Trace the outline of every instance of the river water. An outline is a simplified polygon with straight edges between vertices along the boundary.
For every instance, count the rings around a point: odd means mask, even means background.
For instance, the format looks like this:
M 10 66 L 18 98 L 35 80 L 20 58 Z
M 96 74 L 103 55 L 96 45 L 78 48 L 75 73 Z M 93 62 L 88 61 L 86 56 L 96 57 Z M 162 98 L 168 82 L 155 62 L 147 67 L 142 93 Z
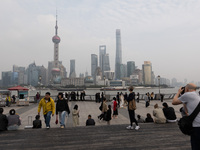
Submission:
M 150 92 L 148 93 L 154 92 L 154 94 L 158 94 L 159 92 L 159 88 L 157 87 L 152 88 L 148 87 L 144 87 L 140 88 L 136 87 L 134 90 L 135 93 L 146 94 L 144 93 Z M 37 92 L 41 92 L 41 95 L 45 95 L 46 92 L 50 92 L 52 96 L 53 96 L 57 95 L 60 91 L 54 90 L 32 90 L 30 91 L 29 92 L 29 96 L 35 96 Z M 170 94 L 177 93 L 178 89 L 179 88 L 161 88 L 160 91 L 160 93 L 166 94 Z M 91 89 L 86 89 L 85 91 L 86 95 L 94 95 L 99 92 L 100 92 L 100 93 L 104 91 L 102 91 L 98 88 L 89 88 Z M 127 88 L 127 90 L 126 91 L 122 90 L 124 91 L 116 90 L 118 91 L 105 91 L 106 93 L 106 95 L 115 95 L 118 93 L 116 92 L 125 93 L 125 92 L 129 93 Z M 69 92 L 67 91 L 62 91 L 63 92 Z M 80 92 L 79 93 L 80 95 Z

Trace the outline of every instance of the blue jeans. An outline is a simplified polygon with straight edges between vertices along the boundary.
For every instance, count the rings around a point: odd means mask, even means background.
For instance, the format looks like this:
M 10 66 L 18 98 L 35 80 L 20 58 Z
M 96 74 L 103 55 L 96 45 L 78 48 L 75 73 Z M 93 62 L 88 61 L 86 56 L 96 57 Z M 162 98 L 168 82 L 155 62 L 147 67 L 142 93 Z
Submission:
M 61 126 L 65 126 L 65 121 L 66 115 L 66 111 L 61 111 L 63 112 L 58 112 L 59 116 L 60 124 Z
M 200 150 L 200 127 L 193 127 L 193 131 L 191 137 L 191 142 L 192 150 Z
M 8 126 L 7 129 L 10 130 L 18 130 L 19 126 L 17 125 L 10 125 L 12 126 Z
M 46 127 L 50 127 L 50 123 L 52 111 L 50 111 L 45 115 L 44 115 L 46 126 Z

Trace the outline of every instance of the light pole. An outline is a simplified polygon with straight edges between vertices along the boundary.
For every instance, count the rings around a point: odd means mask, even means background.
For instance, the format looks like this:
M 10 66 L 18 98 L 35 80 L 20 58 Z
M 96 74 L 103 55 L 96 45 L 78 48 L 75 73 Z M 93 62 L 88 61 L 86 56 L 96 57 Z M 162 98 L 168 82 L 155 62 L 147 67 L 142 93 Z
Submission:
M 105 74 L 103 78 L 104 78 L 104 96 L 105 94 L 105 78 L 106 80 Z M 106 96 L 105 95 L 105 97 L 106 97 Z
M 158 79 L 159 89 L 159 100 L 160 98 L 160 75 L 158 75 Z
M 39 79 L 40 86 L 39 88 L 40 90 L 40 95 L 41 93 L 41 83 L 42 77 L 40 75 L 38 79 Z

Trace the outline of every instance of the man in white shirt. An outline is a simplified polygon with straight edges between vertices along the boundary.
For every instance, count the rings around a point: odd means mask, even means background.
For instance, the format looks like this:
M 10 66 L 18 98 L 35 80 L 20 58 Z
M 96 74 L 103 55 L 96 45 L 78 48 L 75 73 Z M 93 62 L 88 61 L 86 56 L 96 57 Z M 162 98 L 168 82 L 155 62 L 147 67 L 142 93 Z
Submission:
M 184 89 L 182 88 L 179 89 L 172 102 L 173 105 L 185 104 L 187 108 L 188 114 L 190 115 L 195 109 L 199 103 L 200 102 L 200 98 L 196 92 L 196 85 L 192 83 L 190 83 L 185 86 L 185 92 L 184 94 L 180 96 Z M 200 112 L 196 117 L 193 122 L 193 133 L 191 135 L 191 142 L 192 150 L 200 150 L 200 117 Z

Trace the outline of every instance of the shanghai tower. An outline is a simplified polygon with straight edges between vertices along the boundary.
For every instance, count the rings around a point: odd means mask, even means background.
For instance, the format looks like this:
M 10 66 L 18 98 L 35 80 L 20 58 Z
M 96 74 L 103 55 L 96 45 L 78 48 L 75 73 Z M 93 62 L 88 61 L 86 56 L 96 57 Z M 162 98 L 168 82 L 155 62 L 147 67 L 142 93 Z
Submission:
M 120 66 L 122 63 L 122 56 L 121 41 L 121 36 L 120 29 L 116 29 L 116 51 L 115 66 L 115 79 L 119 80 L 120 78 L 121 80 L 120 73 Z

